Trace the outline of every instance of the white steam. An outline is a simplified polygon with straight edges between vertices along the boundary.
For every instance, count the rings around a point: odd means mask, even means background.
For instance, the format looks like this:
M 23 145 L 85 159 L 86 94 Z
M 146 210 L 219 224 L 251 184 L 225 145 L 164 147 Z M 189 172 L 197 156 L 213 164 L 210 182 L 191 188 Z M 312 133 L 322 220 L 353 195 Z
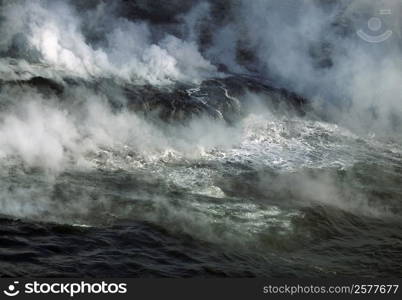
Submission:
M 207 53 L 212 60 L 225 64 L 233 71 L 240 72 L 244 68 L 236 60 L 236 46 L 252 52 L 256 60 L 253 67 L 272 81 L 276 82 L 288 89 L 293 90 L 326 107 L 326 113 L 331 115 L 335 120 L 357 129 L 362 129 L 388 135 L 393 135 L 401 130 L 400 122 L 395 124 L 395 118 L 402 118 L 402 71 L 401 30 L 399 19 L 402 9 L 402 0 L 382 1 L 365 1 L 267 0 L 246 1 L 238 0 L 233 7 L 234 20 L 214 32 L 213 43 Z M 392 29 L 393 35 L 382 43 L 370 43 L 360 38 L 356 32 L 360 29 L 374 36 L 381 34 Z M 367 22 L 372 17 L 381 18 L 382 26 L 379 32 L 371 32 Z
M 178 81 L 195 82 L 218 75 L 215 64 L 223 65 L 232 72 L 241 73 L 256 71 L 275 83 L 306 96 L 334 120 L 353 128 L 385 135 L 397 135 L 401 128 L 402 108 L 401 88 L 402 66 L 400 41 L 401 30 L 398 18 L 402 10 L 402 0 L 376 1 L 355 1 L 279 0 L 231 1 L 228 10 L 221 11 L 222 16 L 213 16 L 213 2 L 199 0 L 190 11 L 176 18 L 178 23 L 165 28 L 141 21 L 129 21 L 114 14 L 113 6 L 102 1 L 95 7 L 81 12 L 68 2 L 39 0 L 5 2 L 1 11 L 2 18 L 0 50 L 9 51 L 16 43 L 21 48 L 26 48 L 24 54 L 27 59 L 36 59 L 52 68 L 88 78 L 107 77 L 138 83 L 165 84 Z M 392 36 L 382 43 L 370 43 L 360 38 L 356 32 L 360 29 L 371 35 L 377 35 L 392 29 Z M 367 21 L 374 16 L 379 17 L 383 22 L 380 32 L 370 32 Z M 250 53 L 253 61 L 246 66 L 239 57 L 239 50 Z M 199 43 L 206 30 L 204 26 L 209 30 L 210 42 L 205 45 Z M 385 11 L 389 11 L 392 15 L 381 15 Z
M 149 26 L 143 22 L 131 22 L 125 19 L 115 18 L 106 25 L 107 32 L 103 33 L 105 40 L 101 46 L 95 47 L 87 42 L 86 36 L 82 31 L 82 20 L 80 15 L 69 5 L 60 1 L 17 1 L 5 4 L 2 10 L 3 23 L 1 33 L 4 38 L 1 46 L 3 50 L 9 48 L 16 34 L 22 34 L 28 41 L 28 47 L 32 47 L 38 54 L 41 62 L 70 73 L 88 78 L 95 77 L 115 77 L 138 83 L 163 84 L 175 81 L 186 81 L 195 82 L 217 73 L 215 67 L 202 57 L 196 44 L 181 40 L 167 33 L 160 41 L 153 42 Z M 96 12 L 100 14 L 109 12 L 103 10 L 105 5 L 101 3 Z
M 288 0 L 234 0 L 228 16 L 223 16 L 220 24 L 214 24 L 213 2 L 202 1 L 187 13 L 178 17 L 179 24 L 166 28 L 141 21 L 131 21 L 114 15 L 105 1 L 86 12 L 77 11 L 69 1 L 7 1 L 1 8 L 0 52 L 11 55 L 16 48 L 23 50 L 14 61 L 4 54 L 0 62 L 0 80 L 11 81 L 41 76 L 65 84 L 67 91 L 63 96 L 43 95 L 33 88 L 11 85 L 2 87 L 0 94 L 0 158 L 4 185 L 0 190 L 0 212 L 17 216 L 39 216 L 65 208 L 73 213 L 90 212 L 92 204 L 90 194 L 78 195 L 70 205 L 54 202 L 53 181 L 65 171 L 96 171 L 100 169 L 131 171 L 142 168 L 176 187 L 220 199 L 226 195 L 215 185 L 212 179 L 227 167 L 230 174 L 236 170 L 233 166 L 240 165 L 246 169 L 265 167 L 288 171 L 304 168 L 349 168 L 362 157 L 370 157 L 366 149 L 372 147 L 374 152 L 383 150 L 374 147 L 369 139 L 360 138 L 339 126 L 308 120 L 277 118 L 258 107 L 244 119 L 233 126 L 207 118 L 195 118 L 185 125 L 174 124 L 159 126 L 124 107 L 120 110 L 112 109 L 107 96 L 90 88 L 68 86 L 63 77 L 79 77 L 92 84 L 100 78 L 110 78 L 122 84 L 146 84 L 159 85 L 180 82 L 198 83 L 204 79 L 219 76 L 218 64 L 235 73 L 257 73 L 270 81 L 306 96 L 338 123 L 357 129 L 384 134 L 398 134 L 398 118 L 402 118 L 402 65 L 399 41 L 400 27 L 393 23 L 393 37 L 381 44 L 372 44 L 360 39 L 355 32 L 378 3 L 340 1 Z M 383 212 L 374 213 L 365 196 L 361 194 L 352 202 L 354 190 L 342 191 L 333 176 L 309 177 L 301 175 L 284 179 L 283 190 L 291 185 L 294 193 L 314 203 L 337 206 L 349 211 L 377 216 Z M 146 219 L 158 222 L 168 212 L 168 224 L 180 219 L 184 231 L 209 231 L 220 214 L 223 225 L 234 226 L 226 217 L 232 206 L 204 205 L 196 200 L 181 209 L 151 194 L 152 202 L 160 212 L 147 211 Z M 44 188 L 29 184 L 23 188 L 18 184 L 8 184 L 15 169 L 24 174 L 36 169 L 45 170 Z M 272 219 L 269 211 L 263 211 L 256 205 L 249 208 L 245 206 L 237 212 L 250 226 L 250 232 L 256 231 L 255 216 L 263 216 L 261 225 Z M 206 22 L 209 27 L 210 43 L 199 44 Z M 383 2 L 398 15 L 399 0 Z M 198 207 L 201 211 L 194 225 L 194 210 Z M 112 206 L 112 197 L 99 203 Z M 246 102 L 259 95 L 247 95 Z M 238 235 L 237 228 L 228 235 Z M 213 238 L 219 239 L 219 229 Z M 288 224 L 290 217 L 284 212 Z

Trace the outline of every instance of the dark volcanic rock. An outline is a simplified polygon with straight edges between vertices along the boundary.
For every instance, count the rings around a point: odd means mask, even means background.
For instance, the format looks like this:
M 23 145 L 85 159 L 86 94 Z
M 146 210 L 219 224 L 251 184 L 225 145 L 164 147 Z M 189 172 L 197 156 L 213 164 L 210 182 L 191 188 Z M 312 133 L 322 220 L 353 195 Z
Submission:
M 267 105 L 276 110 L 283 108 L 303 115 L 307 103 L 306 99 L 294 93 L 288 91 L 284 89 L 276 88 L 261 83 L 256 79 L 248 77 L 238 76 L 231 76 L 231 77 L 207 80 L 203 82 L 198 86 L 181 85 L 165 88 L 159 88 L 151 86 L 129 86 L 125 88 L 125 93 L 129 101 L 128 106 L 135 111 L 142 111 L 148 113 L 156 113 L 162 120 L 169 121 L 185 120 L 195 115 L 205 114 L 213 118 L 222 119 L 230 123 L 233 122 L 244 114 L 248 106 L 252 104 L 248 100 L 247 93 L 253 93 L 258 94 L 263 102 Z
M 275 110 L 283 109 L 301 114 L 305 111 L 307 101 L 300 96 L 285 89 L 273 87 L 264 83 L 260 78 L 235 75 L 224 78 L 207 79 L 198 85 L 179 83 L 168 86 L 136 85 L 132 84 L 120 84 L 111 79 L 99 79 L 95 81 L 88 81 L 76 78 L 66 78 L 61 82 L 57 82 L 51 79 L 42 77 L 34 77 L 25 81 L 6 81 L 0 82 L 0 87 L 10 85 L 27 86 L 33 88 L 47 97 L 53 95 L 58 96 L 53 98 L 62 100 L 68 98 L 69 90 L 77 88 L 84 88 L 95 94 L 106 96 L 113 109 L 118 110 L 125 108 L 141 113 L 148 117 L 170 122 L 188 120 L 195 116 L 206 115 L 215 119 L 222 119 L 230 123 L 234 122 L 246 112 L 248 107 L 253 104 L 248 95 L 252 93 L 257 94 L 263 103 Z

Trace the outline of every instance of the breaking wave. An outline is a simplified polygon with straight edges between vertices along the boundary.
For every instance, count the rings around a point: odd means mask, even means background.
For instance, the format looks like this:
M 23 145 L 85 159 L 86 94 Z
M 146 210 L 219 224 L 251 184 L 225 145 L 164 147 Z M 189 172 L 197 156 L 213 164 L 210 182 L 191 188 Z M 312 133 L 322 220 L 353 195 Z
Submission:
M 164 276 L 183 277 L 195 275 L 220 276 L 324 276 L 357 274 L 362 276 L 401 275 L 396 267 L 401 260 L 401 146 L 400 139 L 402 110 L 400 26 L 394 17 L 400 12 L 400 1 L 366 2 L 303 0 L 208 1 L 204 0 L 159 2 L 155 1 L 38 1 L 0 1 L 0 210 L 2 226 L 0 264 L 6 266 L 0 275 L 66 276 L 115 274 L 121 276 Z M 376 9 L 384 9 L 384 4 L 395 13 L 383 24 L 392 27 L 393 36 L 379 45 L 359 39 L 356 31 Z M 31 253 L 25 266 L 11 265 L 13 247 L 21 247 Z M 83 269 L 77 265 L 81 257 L 94 257 Z M 45 252 L 58 263 L 49 264 L 40 254 Z M 107 259 L 111 252 L 116 262 Z

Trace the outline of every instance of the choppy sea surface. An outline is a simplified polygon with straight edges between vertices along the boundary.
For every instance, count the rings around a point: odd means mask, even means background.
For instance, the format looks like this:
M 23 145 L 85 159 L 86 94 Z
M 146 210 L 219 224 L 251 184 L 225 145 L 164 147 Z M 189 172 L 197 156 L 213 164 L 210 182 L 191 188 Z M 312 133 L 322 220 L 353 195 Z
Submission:
M 63 277 L 330 277 L 338 276 L 402 277 L 402 149 L 398 106 L 400 69 L 385 56 L 379 65 L 363 63 L 381 52 L 349 39 L 345 19 L 325 27 L 338 8 L 325 0 L 322 8 L 307 1 L 294 11 L 280 5 L 285 1 L 258 1 L 237 1 L 233 7 L 202 1 L 171 2 L 170 11 L 163 15 L 154 2 L 124 0 L 120 9 L 93 1 L 37 1 L 1 3 L 0 34 L 4 38 L 0 45 L 0 276 Z M 331 44 L 329 32 L 322 44 L 317 28 L 330 31 L 343 42 Z M 379 127 L 360 126 L 361 117 L 371 116 Z M 278 35 L 269 35 L 286 20 L 294 21 Z M 349 103 L 347 109 L 335 100 L 338 96 Z M 262 27 L 271 29 L 267 34 L 257 31 Z M 272 11 L 282 17 L 265 17 Z M 392 130 L 376 131 L 391 124 Z M 313 91 L 321 97 L 318 106 Z M 299 37 L 308 47 L 302 49 Z M 286 60 L 275 59 L 286 53 Z M 374 77 L 371 67 L 380 73 Z M 290 12 L 299 17 L 288 18 Z
M 153 153 L 136 153 L 127 145 L 101 149 L 86 155 L 86 167 L 68 167 L 56 175 L 50 175 L 37 168 L 24 168 L 18 158 L 3 159 L 1 171 L 1 202 L 0 267 L 2 276 L 156 276 L 179 277 L 202 276 L 316 276 L 355 275 L 372 277 L 401 275 L 402 254 L 401 187 L 402 154 L 400 145 L 390 141 L 379 141 L 372 137 L 358 136 L 336 125 L 301 117 L 251 113 L 231 127 L 201 124 L 206 130 L 181 151 L 167 147 Z M 226 145 L 216 144 L 205 149 L 203 143 L 211 138 L 214 142 L 227 139 Z

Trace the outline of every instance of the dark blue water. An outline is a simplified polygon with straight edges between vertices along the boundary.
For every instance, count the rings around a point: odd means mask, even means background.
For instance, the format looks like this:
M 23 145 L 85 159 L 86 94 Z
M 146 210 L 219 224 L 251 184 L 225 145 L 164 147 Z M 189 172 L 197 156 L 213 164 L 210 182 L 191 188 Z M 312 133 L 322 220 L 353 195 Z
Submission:
M 400 277 L 402 273 L 402 195 L 401 94 L 400 43 L 395 38 L 375 46 L 358 38 L 355 31 L 370 14 L 374 4 L 320 1 L 198 1 L 116 1 L 111 4 L 98 1 L 44 1 L 0 1 L 0 229 L 0 276 L 63 277 L 325 277 L 346 276 L 373 277 Z M 392 38 L 398 37 L 399 31 L 395 24 Z

